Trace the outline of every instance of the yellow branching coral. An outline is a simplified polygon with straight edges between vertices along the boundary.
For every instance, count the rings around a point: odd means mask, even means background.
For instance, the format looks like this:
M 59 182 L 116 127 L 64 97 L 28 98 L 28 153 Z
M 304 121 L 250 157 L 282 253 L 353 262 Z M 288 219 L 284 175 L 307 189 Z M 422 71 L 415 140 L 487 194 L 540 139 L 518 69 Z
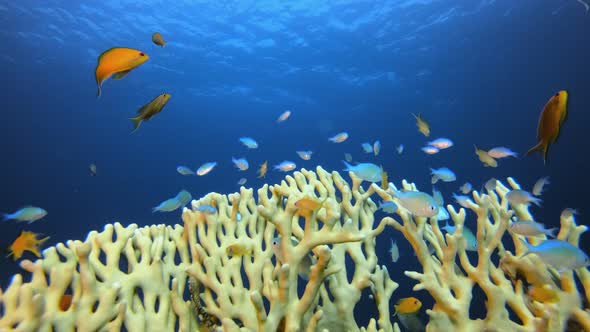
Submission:
M 91 232 L 85 241 L 70 241 L 45 250 L 41 259 L 35 262 L 23 261 L 20 266 L 33 274 L 31 282 L 23 282 L 21 275 L 16 275 L 7 289 L 0 294 L 0 330 L 13 328 L 22 331 L 54 330 L 67 331 L 116 331 L 124 328 L 130 331 L 203 331 L 218 328 L 227 331 L 358 331 L 400 331 L 390 323 L 389 301 L 398 284 L 391 280 L 385 268 L 378 265 L 375 251 L 376 237 L 386 228 L 386 220 L 375 226 L 373 215 L 377 208 L 370 198 L 374 191 L 371 186 L 365 193 L 358 178 L 353 179 L 352 187 L 336 172 L 330 173 L 318 167 L 316 172 L 303 170 L 287 177 L 280 185 L 261 187 L 256 200 L 252 189 L 241 188 L 240 192 L 228 196 L 212 193 L 192 203 L 193 209 L 183 210 L 184 226 L 123 227 L 119 224 L 106 225 L 103 232 Z M 359 327 L 354 319 L 354 308 L 365 288 L 372 291 L 378 307 L 378 316 L 365 327 Z M 302 216 L 295 203 L 303 197 L 313 198 L 323 203 L 321 207 Z M 308 282 L 298 279 L 297 268 L 305 255 L 315 256 Z M 277 234 L 284 238 L 296 238 L 298 242 L 280 241 L 285 261 L 279 262 L 273 257 L 272 240 Z M 249 255 L 231 255 L 226 248 L 237 245 L 253 249 Z M 64 312 L 58 307 L 63 294 L 72 294 L 72 304 Z M 345 260 L 348 255 L 354 263 L 352 280 L 347 279 Z M 216 206 L 218 213 L 206 214 L 196 209 L 202 205 Z M 298 292 L 299 282 L 304 282 L 303 292 Z
M 499 183 L 496 190 L 485 194 L 474 192 L 470 208 L 477 217 L 478 251 L 468 257 L 463 232 L 467 211 L 447 206 L 457 228 L 453 234 L 443 234 L 436 219 L 415 218 L 401 206 L 396 216 L 374 221 L 377 207 L 370 197 L 376 194 L 386 201 L 398 202 L 389 189 L 384 190 L 375 184 L 362 188 L 362 181 L 351 174 L 351 185 L 336 172 L 330 173 L 319 167 L 314 171 L 301 170 L 274 186 L 265 185 L 256 191 L 242 187 L 239 193 L 224 195 L 213 193 L 191 202 L 191 209 L 184 209 L 182 216 L 184 225 L 139 227 L 133 224 L 125 227 L 117 223 L 105 226 L 102 232 L 90 232 L 85 241 L 70 241 L 45 250 L 41 260 L 21 262 L 22 268 L 33 275 L 28 283 L 16 274 L 6 290 L 0 290 L 0 330 L 37 331 L 117 331 L 123 329 L 130 331 L 310 331 L 399 331 L 397 324 L 392 324 L 391 297 L 398 286 L 390 277 L 387 269 L 379 264 L 375 249 L 377 236 L 389 225 L 401 232 L 416 252 L 422 271 L 405 271 L 406 275 L 418 281 L 413 290 L 427 290 L 436 303 L 428 311 L 427 331 L 561 331 L 573 321 L 590 331 L 590 315 L 582 306 L 590 294 L 590 276 L 585 268 L 560 274 L 543 264 L 536 255 L 521 256 L 525 249 L 518 236 L 506 232 L 513 218 L 532 219 L 525 206 L 510 208 L 506 198 L 508 188 Z M 377 315 L 362 327 L 354 320 L 354 312 L 364 290 L 370 291 L 375 302 Z M 562 215 L 559 238 L 575 245 L 586 226 L 576 226 L 572 213 Z M 481 288 L 486 297 L 487 312 L 484 319 L 470 319 L 469 312 L 475 287 Z M 300 277 L 300 265 L 311 260 L 308 281 Z M 515 255 L 505 248 L 502 239 L 505 235 L 512 238 L 516 251 Z M 71 306 L 59 308 L 64 294 L 72 294 Z M 203 213 L 199 206 L 215 207 L 217 213 Z M 584 292 L 578 292 L 574 272 L 584 288 Z M 404 190 L 416 190 L 415 186 L 404 181 Z M 293 241 L 273 242 L 279 236 Z M 511 188 L 519 188 L 512 179 L 508 179 Z
M 565 331 L 568 323 L 581 325 L 586 331 L 590 331 L 590 313 L 583 309 L 582 301 L 587 301 L 590 290 L 589 274 L 586 268 L 560 274 L 546 265 L 535 255 L 520 257 L 526 250 L 518 235 L 507 233 L 507 229 L 512 221 L 511 217 L 516 214 L 517 220 L 533 220 L 526 205 L 518 205 L 510 210 L 506 195 L 510 190 L 498 181 L 497 189 L 486 194 L 473 193 L 474 202 L 470 202 L 470 209 L 477 215 L 477 262 L 473 264 L 466 253 L 463 232 L 466 215 L 464 208 L 457 211 L 449 204 L 450 214 L 456 225 L 456 233 L 443 235 L 436 219 L 414 218 L 406 211 L 400 208 L 401 223 L 389 218 L 395 228 L 403 233 L 413 247 L 423 268 L 423 272 L 405 271 L 406 275 L 418 281 L 413 290 L 427 290 L 434 298 L 435 306 L 426 312 L 430 318 L 427 331 Z M 561 218 L 561 228 L 558 238 L 577 246 L 580 234 L 586 230 L 586 226 L 576 226 L 573 213 L 564 213 Z M 472 290 L 477 285 L 482 289 L 486 297 L 486 315 L 484 319 L 469 319 L 469 311 L 472 300 Z M 505 249 L 502 238 L 505 233 L 510 235 L 516 248 L 516 255 Z M 584 287 L 584 293 L 578 292 L 574 278 L 575 272 Z M 542 296 L 531 296 L 530 289 L 543 289 Z M 520 189 L 519 185 L 509 177 L 508 182 L 512 189 Z M 416 190 L 415 186 L 404 181 L 405 190 Z M 427 247 L 428 243 L 435 248 L 435 254 L 430 256 Z M 391 197 L 388 193 L 377 188 L 378 193 L 384 198 Z M 492 257 L 494 253 L 499 256 L 499 263 L 494 265 Z M 510 319 L 509 310 L 515 314 L 519 321 Z M 538 238 L 531 238 L 531 242 L 539 242 Z

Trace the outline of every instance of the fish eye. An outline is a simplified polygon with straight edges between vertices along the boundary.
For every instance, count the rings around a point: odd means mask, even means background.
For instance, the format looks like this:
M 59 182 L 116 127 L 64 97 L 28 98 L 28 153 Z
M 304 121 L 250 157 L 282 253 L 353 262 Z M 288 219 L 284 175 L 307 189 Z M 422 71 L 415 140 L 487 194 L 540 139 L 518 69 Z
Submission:
M 146 55 L 142 52 L 140 52 L 139 54 L 140 56 L 144 56 Z
M 418 301 L 414 301 L 414 304 L 418 304 Z

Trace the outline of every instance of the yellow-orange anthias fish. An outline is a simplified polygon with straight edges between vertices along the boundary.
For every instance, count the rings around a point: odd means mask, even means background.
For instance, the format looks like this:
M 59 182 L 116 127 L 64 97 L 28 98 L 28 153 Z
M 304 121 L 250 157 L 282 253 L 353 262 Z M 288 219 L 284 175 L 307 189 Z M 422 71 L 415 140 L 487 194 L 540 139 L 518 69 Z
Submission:
M 137 116 L 129 119 L 133 121 L 134 127 L 134 132 L 138 129 L 142 121 L 147 121 L 157 114 L 162 111 L 163 108 L 171 97 L 171 94 L 163 93 L 152 100 L 152 101 L 145 105 L 137 111 Z
M 567 109 L 568 95 L 567 91 L 563 90 L 552 96 L 545 106 L 540 116 L 537 132 L 537 136 L 538 144 L 532 148 L 527 153 L 527 155 L 537 151 L 542 151 L 544 157 L 544 161 L 546 164 L 549 145 L 557 140 L 559 135 L 561 126 L 567 115 Z
M 42 239 L 38 239 L 36 233 L 26 231 L 22 231 L 20 235 L 16 238 L 8 250 L 10 251 L 9 255 L 12 255 L 14 260 L 18 259 L 22 256 L 25 251 L 29 251 L 36 255 L 37 257 L 41 257 L 39 250 L 39 246 L 50 237 L 46 237 Z
M 381 187 L 383 190 L 387 190 L 389 188 L 388 183 L 388 173 L 384 171 L 382 171 L 381 178 Z
M 423 134 L 424 136 L 428 137 L 430 134 L 430 126 L 426 120 L 419 114 L 418 115 L 412 114 L 415 118 L 416 120 L 416 124 L 419 132 Z
M 259 172 L 258 170 L 259 175 L 258 178 L 264 178 L 267 172 L 268 162 L 269 161 L 265 161 L 260 167 Z
M 320 209 L 324 204 L 327 199 L 327 196 L 324 200 L 320 201 L 314 198 L 306 197 L 304 197 L 295 202 L 295 204 L 294 204 L 297 208 L 300 214 L 305 217 L 310 216 L 312 212 L 313 212 Z
M 141 51 L 129 48 L 115 47 L 103 52 L 98 58 L 98 62 L 95 71 L 95 77 L 98 88 L 97 96 L 101 96 L 101 86 L 103 82 L 112 76 L 115 79 L 120 79 L 127 75 L 130 71 L 144 63 L 149 59 L 148 55 Z
M 153 43 L 159 46 L 164 47 L 166 43 L 162 36 L 159 32 L 157 32 L 152 35 L 152 39 Z
M 403 298 L 398 301 L 396 305 L 394 305 L 395 310 L 395 314 L 409 314 L 417 312 L 421 307 L 422 305 L 421 301 L 414 297 L 409 297 L 407 298 Z

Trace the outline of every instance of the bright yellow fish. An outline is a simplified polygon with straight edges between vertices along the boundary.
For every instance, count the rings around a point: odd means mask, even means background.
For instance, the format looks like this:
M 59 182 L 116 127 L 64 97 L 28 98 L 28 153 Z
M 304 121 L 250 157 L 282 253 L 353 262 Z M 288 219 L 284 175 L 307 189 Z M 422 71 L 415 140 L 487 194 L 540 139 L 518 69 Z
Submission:
M 409 297 L 407 298 L 403 298 L 398 301 L 396 305 L 394 305 L 395 310 L 395 314 L 409 314 L 417 312 L 421 307 L 422 305 L 421 301 L 414 297 Z
M 533 286 L 529 288 L 528 293 L 529 297 L 534 301 L 546 303 L 551 302 L 558 302 L 559 298 L 556 290 L 552 289 L 549 287 L 543 287 Z
M 252 249 L 245 246 L 241 244 L 236 243 L 229 245 L 226 249 L 226 254 L 231 257 L 237 257 L 247 255 L 251 255 L 252 253 Z
M 120 79 L 127 75 L 130 71 L 139 66 L 148 60 L 150 57 L 141 51 L 129 48 L 115 47 L 103 52 L 98 58 L 98 62 L 95 71 L 95 77 L 98 88 L 97 96 L 101 96 L 101 86 L 103 82 L 112 76 L 115 79 Z
M 479 149 L 474 144 L 475 150 L 475 154 L 478 155 L 479 160 L 484 164 L 484 167 L 492 167 L 494 168 L 498 166 L 496 159 L 495 159 L 489 155 L 487 151 Z
M 425 136 L 428 137 L 430 134 L 430 127 L 428 123 L 421 115 L 422 114 L 414 115 L 416 114 L 412 114 L 416 119 L 416 124 L 419 131 L 421 133 Z
M 327 199 L 327 196 L 324 200 L 320 201 L 316 199 L 308 197 L 304 197 L 295 202 L 295 204 L 294 204 L 297 208 L 300 214 L 305 217 L 309 216 L 313 212 L 322 208 L 324 204 Z
M 39 250 L 39 246 L 50 237 L 46 237 L 42 239 L 37 239 L 38 234 L 31 232 L 26 231 L 22 231 L 18 237 L 14 241 L 8 250 L 10 251 L 9 255 L 12 255 L 14 260 L 18 259 L 22 256 L 25 251 L 29 251 L 36 255 L 37 257 L 41 257 Z
M 149 103 L 145 105 L 137 111 L 137 116 L 129 119 L 133 121 L 134 127 L 134 132 L 138 129 L 142 121 L 147 121 L 157 114 L 162 111 L 163 108 L 171 97 L 171 94 L 163 93 L 155 98 Z
M 567 116 L 567 109 L 568 95 L 567 91 L 563 90 L 553 96 L 546 104 L 540 116 L 537 131 L 537 136 L 538 144 L 529 150 L 526 154 L 527 155 L 537 151 L 542 151 L 544 160 L 546 164 L 549 145 L 555 142 L 559 135 L 561 127 Z

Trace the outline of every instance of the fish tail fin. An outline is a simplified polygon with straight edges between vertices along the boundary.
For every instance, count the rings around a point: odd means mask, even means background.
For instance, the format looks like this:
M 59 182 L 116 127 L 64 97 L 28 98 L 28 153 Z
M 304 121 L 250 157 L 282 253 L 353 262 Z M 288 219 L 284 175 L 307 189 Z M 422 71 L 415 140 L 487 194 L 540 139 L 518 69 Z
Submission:
M 136 131 L 137 131 L 141 124 L 143 119 L 139 116 L 137 117 L 131 118 L 129 119 L 133 122 L 134 128 L 135 129 L 131 132 L 134 133 Z
M 519 257 L 520 258 L 522 258 L 534 252 L 530 249 L 532 249 L 532 247 L 524 238 L 520 238 L 521 243 L 527 248 L 527 249 L 524 254 Z
M 557 233 L 559 230 L 558 226 L 553 228 L 549 229 L 545 231 L 545 233 L 547 236 L 552 238 L 556 238 Z
M 539 207 L 541 207 L 542 199 L 538 198 L 532 198 L 532 203 L 538 206 Z
M 351 165 L 347 162 L 344 160 L 341 161 L 345 164 L 346 168 L 342 171 L 350 171 L 350 170 L 352 167 L 352 165 Z
M 433 175 L 431 180 L 431 184 L 436 184 L 438 182 L 439 178 L 437 175 Z
M 2 221 L 7 221 L 11 219 L 11 215 L 9 214 L 2 214 Z
M 549 145 L 546 143 L 542 141 L 539 142 L 539 143 L 530 149 L 529 149 L 525 155 L 526 156 L 527 156 L 535 152 L 541 152 L 543 153 L 544 163 L 546 163 Z

